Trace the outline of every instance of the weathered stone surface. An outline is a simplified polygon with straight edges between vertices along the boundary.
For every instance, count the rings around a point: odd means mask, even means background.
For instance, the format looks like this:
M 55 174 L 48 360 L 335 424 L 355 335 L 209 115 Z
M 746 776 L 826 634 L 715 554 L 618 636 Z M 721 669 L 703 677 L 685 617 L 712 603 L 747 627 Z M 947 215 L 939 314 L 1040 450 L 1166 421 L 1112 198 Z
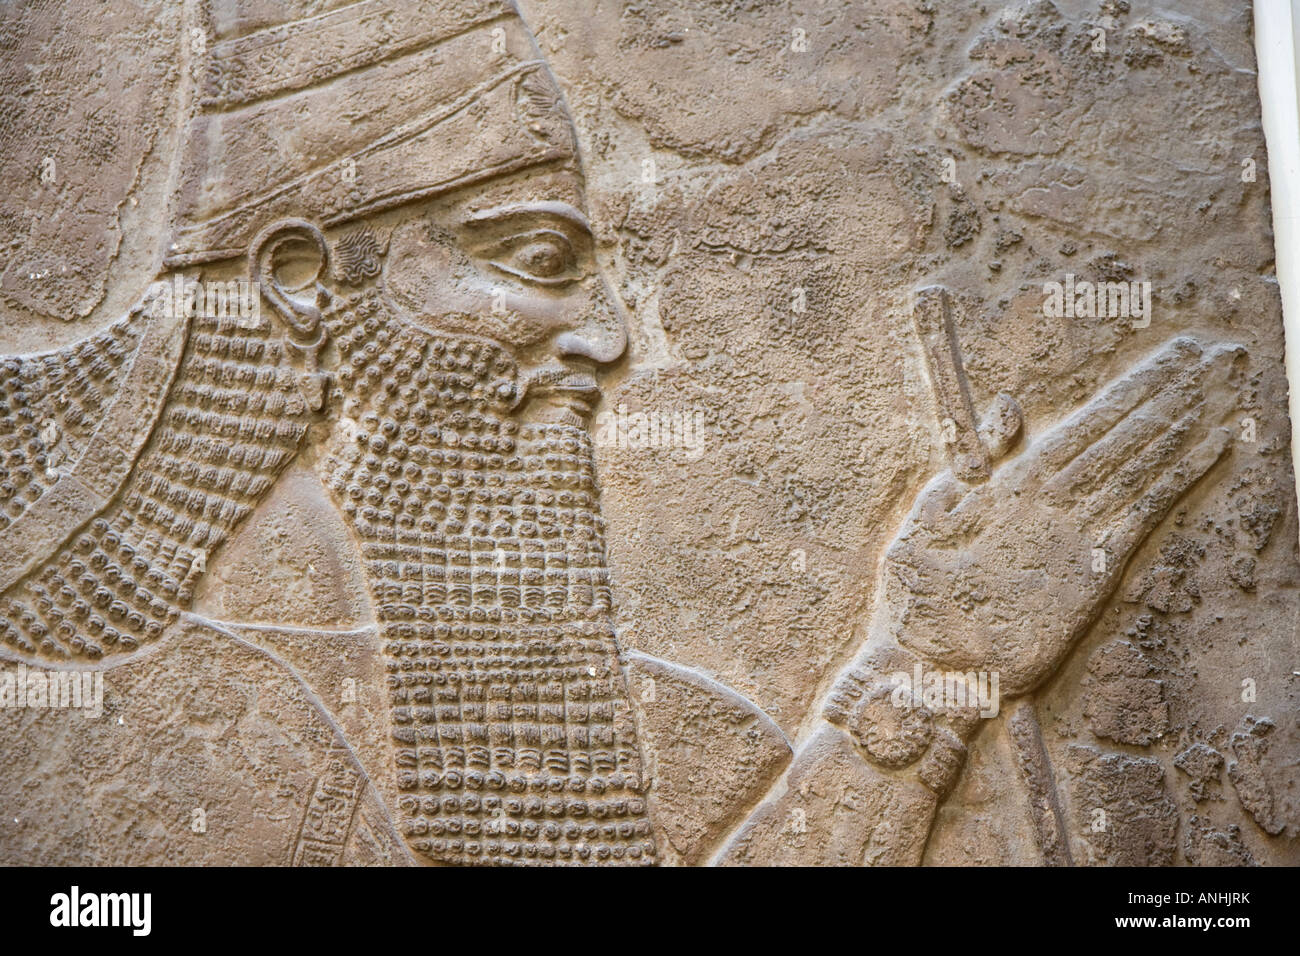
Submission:
M 1160 738 L 1169 728 L 1169 703 L 1164 699 L 1165 691 L 1164 683 L 1151 675 L 1157 672 L 1154 664 L 1143 657 L 1140 650 L 1127 642 L 1117 641 L 1100 649 L 1089 662 L 1091 681 L 1085 692 L 1084 714 L 1090 719 L 1093 732 L 1098 736 L 1120 743 L 1142 745 L 1149 744 Z
M 657 827 L 673 850 L 688 864 L 702 863 L 716 842 L 766 791 L 791 761 L 791 747 L 777 726 L 750 702 L 704 675 L 636 652 L 627 658 L 627 672 L 646 754 L 651 804 Z
M 362 561 L 341 517 L 329 501 L 318 477 L 311 469 L 296 461 L 222 551 L 213 559 L 195 591 L 194 611 L 210 618 L 263 624 L 288 623 L 303 627 L 357 627 L 374 622 L 374 612 L 368 601 L 356 599 L 365 593 Z
M 1188 821 L 1184 846 L 1185 857 L 1190 864 L 1216 867 L 1227 866 L 1253 866 L 1257 863 L 1240 839 L 1240 828 L 1234 824 L 1228 826 L 1226 830 L 1216 830 L 1211 823 L 1193 815 Z
M 762 805 L 729 843 L 719 859 L 725 864 L 864 866 L 868 865 L 918 865 L 936 803 L 934 795 L 916 781 L 900 786 L 864 759 L 843 731 L 826 726 L 802 749 L 787 774 L 783 792 Z
M 1270 752 L 1288 738 L 1294 739 L 1294 725 L 1291 733 L 1280 732 L 1272 721 L 1247 714 L 1231 738 L 1229 746 L 1234 758 L 1228 765 L 1228 775 L 1242 804 L 1266 833 L 1275 835 L 1287 830 L 1294 833 L 1300 826 L 1300 810 L 1296 791 L 1297 777 L 1294 763 L 1288 764 L 1269 759 Z
M 0 567 L 0 805 L 0 862 L 357 864 L 779 864 L 1274 865 L 1300 862 L 1300 709 L 1294 677 L 1300 550 L 1275 256 L 1248 2 L 1193 0 L 1173 13 L 1147 0 L 592 3 L 588 0 L 188 0 L 22 1 L 0 11 Z M 103 681 L 103 716 L 49 704 L 49 674 Z
M 1199 741 L 1177 755 L 1174 760 L 1175 766 L 1188 776 L 1188 791 L 1198 803 L 1208 797 L 1212 786 L 1218 782 L 1224 763 L 1222 755 L 1215 749 Z
M 1090 747 L 1071 746 L 1067 752 L 1068 770 L 1073 777 L 1071 798 L 1075 820 L 1082 838 L 1075 840 L 1075 858 L 1090 864 L 1142 866 L 1167 866 L 1174 862 L 1178 819 L 1176 807 L 1166 792 L 1163 767 L 1158 760 L 1118 753 L 1104 753 Z
M 84 329 L 58 327 L 90 317 L 111 321 L 130 305 L 153 276 L 159 237 L 154 226 L 178 140 L 174 113 L 183 94 L 182 49 L 186 37 L 183 5 L 123 0 L 81 17 L 58 5 L 27 3 L 11 5 L 3 15 L 4 54 L 0 77 L 0 175 L 7 196 L 0 212 L 7 244 L 0 279 L 10 351 L 38 351 L 84 334 Z
M 342 862 L 349 842 L 364 844 L 375 861 L 401 862 L 405 855 L 398 835 L 335 724 L 285 665 L 228 633 L 186 621 L 158 645 L 101 673 L 102 716 L 53 709 L 1 708 L 7 757 L 2 774 L 9 825 L 0 852 L 5 865 L 212 864 L 236 859 L 259 865 Z

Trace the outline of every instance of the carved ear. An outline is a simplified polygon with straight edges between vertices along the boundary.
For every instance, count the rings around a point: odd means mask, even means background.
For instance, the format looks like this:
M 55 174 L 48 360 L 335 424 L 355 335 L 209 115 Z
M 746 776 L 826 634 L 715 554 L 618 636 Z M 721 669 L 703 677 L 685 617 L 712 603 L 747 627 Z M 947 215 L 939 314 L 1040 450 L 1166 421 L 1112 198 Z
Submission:
M 320 332 L 321 308 L 329 294 L 320 280 L 329 270 L 329 249 L 322 232 L 310 222 L 300 219 L 283 219 L 269 226 L 255 240 L 249 252 L 250 277 L 299 340 L 314 338 Z

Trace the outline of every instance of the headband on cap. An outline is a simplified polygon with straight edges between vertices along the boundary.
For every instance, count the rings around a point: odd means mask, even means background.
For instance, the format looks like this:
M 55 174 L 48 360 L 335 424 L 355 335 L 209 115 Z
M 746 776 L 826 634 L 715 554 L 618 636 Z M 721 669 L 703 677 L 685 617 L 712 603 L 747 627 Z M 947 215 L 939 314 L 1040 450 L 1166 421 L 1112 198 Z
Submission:
M 244 255 L 259 230 L 275 219 L 299 216 L 327 227 L 484 180 L 576 155 L 576 138 L 558 90 L 527 29 L 511 4 L 500 0 L 469 0 L 432 4 L 395 0 L 364 0 L 317 15 L 213 42 L 205 48 L 195 116 L 189 124 L 172 205 L 172 232 L 163 262 L 170 268 Z

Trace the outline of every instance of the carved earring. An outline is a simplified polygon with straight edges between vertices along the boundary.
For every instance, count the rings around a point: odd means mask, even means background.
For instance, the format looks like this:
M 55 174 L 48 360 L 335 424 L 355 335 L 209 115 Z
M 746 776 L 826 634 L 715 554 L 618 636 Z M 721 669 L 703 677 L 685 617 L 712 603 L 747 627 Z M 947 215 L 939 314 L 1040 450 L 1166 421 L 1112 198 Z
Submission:
M 313 224 L 301 219 L 285 219 L 274 223 L 261 232 L 252 245 L 249 255 L 250 278 L 286 324 L 285 342 L 303 370 L 298 382 L 305 401 L 311 410 L 318 411 L 324 407 L 328 374 L 320 369 L 320 353 L 327 341 L 327 331 L 322 321 L 322 307 L 329 302 L 329 292 L 318 280 L 329 271 L 329 247 L 322 232 Z

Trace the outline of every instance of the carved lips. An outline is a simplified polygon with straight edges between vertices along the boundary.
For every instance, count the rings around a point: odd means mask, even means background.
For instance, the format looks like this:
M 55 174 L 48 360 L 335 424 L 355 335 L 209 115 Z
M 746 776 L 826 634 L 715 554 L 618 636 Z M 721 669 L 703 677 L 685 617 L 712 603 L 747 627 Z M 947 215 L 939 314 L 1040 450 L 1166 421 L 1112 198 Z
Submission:
M 589 372 L 566 365 L 553 365 L 540 368 L 526 375 L 521 393 L 521 404 L 527 402 L 530 406 L 537 403 L 576 415 L 585 422 L 600 396 L 600 388 L 594 376 Z M 533 414 L 544 414 L 544 409 L 532 408 Z

